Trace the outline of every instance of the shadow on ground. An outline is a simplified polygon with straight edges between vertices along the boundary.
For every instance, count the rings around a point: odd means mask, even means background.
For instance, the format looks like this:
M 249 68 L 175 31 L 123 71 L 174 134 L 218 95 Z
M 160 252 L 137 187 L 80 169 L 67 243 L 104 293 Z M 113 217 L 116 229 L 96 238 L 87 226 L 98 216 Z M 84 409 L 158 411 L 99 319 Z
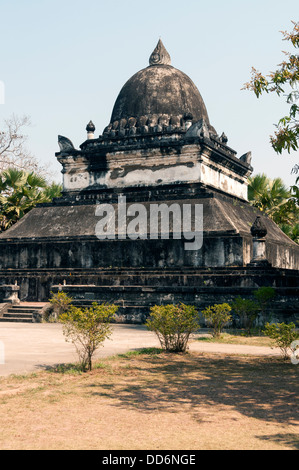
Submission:
M 188 410 L 197 421 L 202 421 L 202 408 L 213 407 L 216 413 L 225 410 L 234 410 L 247 417 L 258 419 L 269 423 L 287 425 L 297 425 L 299 421 L 298 392 L 298 385 L 299 367 L 293 365 L 276 358 L 263 358 L 251 357 L 190 354 L 185 355 L 169 354 L 164 354 L 141 356 L 135 359 L 122 357 L 122 366 L 126 372 L 126 377 L 119 372 L 119 379 L 105 384 L 97 380 L 86 386 L 91 394 L 112 399 L 114 406 L 137 409 L 147 413 L 164 412 L 170 412 L 174 413 Z M 298 449 L 298 435 L 289 434 L 279 435 L 263 436 L 263 440 L 270 440 L 287 444 L 291 447 Z
M 260 437 L 258 438 L 264 441 L 270 441 L 285 445 L 286 446 L 293 450 L 299 450 L 299 438 L 298 434 L 288 433 L 290 434 L 279 434 Z

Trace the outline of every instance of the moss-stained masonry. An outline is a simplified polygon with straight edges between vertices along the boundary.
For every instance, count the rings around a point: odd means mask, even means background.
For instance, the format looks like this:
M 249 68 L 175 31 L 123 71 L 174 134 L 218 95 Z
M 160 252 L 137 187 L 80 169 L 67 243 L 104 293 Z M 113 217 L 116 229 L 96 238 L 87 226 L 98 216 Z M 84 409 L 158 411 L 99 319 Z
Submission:
M 270 285 L 280 291 L 279 316 L 285 312 L 296 317 L 295 297 L 298 293 L 299 248 L 273 222 L 247 203 L 247 178 L 253 171 L 250 152 L 240 157 L 227 145 L 228 140 L 224 132 L 219 136 L 211 124 L 202 98 L 195 85 L 187 76 L 170 65 L 170 57 L 160 41 L 150 59 L 150 66 L 135 74 L 125 85 L 118 96 L 108 125 L 99 137 L 95 137 L 95 126 L 91 121 L 87 126 L 87 140 L 76 150 L 69 139 L 59 136 L 60 151 L 55 155 L 62 166 L 64 190 L 61 198 L 35 208 L 8 231 L 0 235 L 0 281 L 9 284 L 19 283 L 21 300 L 47 300 L 54 285 L 65 284 L 78 301 L 103 300 L 119 302 L 119 321 L 142 321 L 154 303 L 183 301 L 197 304 L 228 300 L 245 289 L 248 296 L 257 286 Z M 128 237 L 100 240 L 96 237 L 95 228 L 99 219 L 96 214 L 98 204 L 112 204 L 117 213 L 119 197 L 125 197 L 128 206 L 134 203 L 143 204 L 148 212 L 152 204 L 178 204 L 181 209 L 187 204 L 197 204 L 203 207 L 203 244 L 199 250 L 186 251 L 184 237 L 174 239 L 172 218 L 169 226 L 170 238 L 166 239 L 145 237 L 135 240 Z M 266 243 L 266 256 L 270 266 L 247 266 L 252 258 L 252 237 L 250 229 L 257 216 L 261 215 L 267 230 Z

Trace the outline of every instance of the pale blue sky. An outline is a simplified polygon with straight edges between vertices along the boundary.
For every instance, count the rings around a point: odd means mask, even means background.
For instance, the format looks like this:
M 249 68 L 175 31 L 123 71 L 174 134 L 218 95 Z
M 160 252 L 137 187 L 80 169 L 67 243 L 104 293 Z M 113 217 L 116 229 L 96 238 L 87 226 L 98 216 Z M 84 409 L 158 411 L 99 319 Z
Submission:
M 283 59 L 282 50 L 290 49 L 279 31 L 292 29 L 292 20 L 298 20 L 299 5 L 297 0 L 271 1 L 214 0 L 210 2 L 199 0 L 170 0 L 143 2 L 132 0 L 123 1 L 79 0 L 0 0 L 1 30 L 0 81 L 5 82 L 5 104 L 0 106 L 0 123 L 12 113 L 31 116 L 32 126 L 28 131 L 29 139 L 28 146 L 41 162 L 50 166 L 57 180 L 61 180 L 60 167 L 54 155 L 58 151 L 57 134 L 69 137 L 77 148 L 86 138 L 85 126 L 91 118 L 96 126 L 96 135 L 100 134 L 109 122 L 113 106 L 120 89 L 133 74 L 148 65 L 148 59 L 160 36 L 172 59 L 172 65 L 189 75 L 198 88 L 205 102 L 211 123 L 220 135 L 224 131 L 229 139 L 228 143 L 239 155 L 252 150 L 254 172 L 264 172 L 272 178 L 280 175 L 288 186 L 294 182 L 295 176 L 290 174 L 292 166 L 299 161 L 295 154 L 277 156 L 270 146 L 269 137 L 274 131 L 274 125 L 288 109 L 283 99 L 271 94 L 258 99 L 251 93 L 240 89 L 249 78 L 252 65 L 264 73 L 274 70 Z

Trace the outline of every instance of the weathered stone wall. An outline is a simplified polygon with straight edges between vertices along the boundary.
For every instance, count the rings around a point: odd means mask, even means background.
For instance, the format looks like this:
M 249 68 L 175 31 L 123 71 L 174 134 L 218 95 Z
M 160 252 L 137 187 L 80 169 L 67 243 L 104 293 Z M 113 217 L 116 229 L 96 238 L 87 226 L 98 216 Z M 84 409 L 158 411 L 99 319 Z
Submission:
M 99 240 L 94 237 L 50 241 L 32 240 L 15 240 L 7 244 L 0 240 L 0 268 L 2 272 L 8 269 L 15 270 L 30 269 L 34 270 L 73 269 L 107 268 L 111 267 L 128 268 L 138 268 L 205 267 L 209 268 L 229 266 L 243 266 L 249 263 L 252 255 L 252 237 L 241 237 L 237 235 L 224 235 L 213 236 L 204 234 L 203 245 L 200 250 L 185 250 L 186 240 L 129 240 Z M 282 245 L 269 242 L 266 246 L 267 259 L 274 267 L 291 268 L 297 266 L 298 250 L 289 248 L 288 250 Z
M 27 241 L 11 242 L 8 246 L 0 241 L 0 270 L 17 269 L 53 269 L 57 268 L 72 269 L 76 268 L 83 269 L 95 268 L 124 267 L 128 268 L 133 267 L 161 268 L 191 266 L 213 267 L 222 266 L 243 266 L 243 242 L 240 236 L 231 237 L 215 237 L 205 238 L 203 246 L 200 250 L 191 251 L 185 250 L 185 240 L 99 240 L 95 238 L 85 238 L 69 240 L 43 241 Z
M 181 302 L 195 304 L 200 311 L 207 306 L 216 303 L 230 302 L 239 295 L 245 298 L 253 298 L 253 290 L 263 286 L 274 287 L 277 294 L 268 311 L 268 320 L 277 321 L 294 321 L 299 320 L 299 271 L 284 270 L 272 268 L 211 268 L 194 269 L 190 268 L 172 269 L 115 269 L 111 268 L 99 270 L 95 269 L 86 270 L 74 269 L 68 270 L 34 271 L 22 270 L 11 275 L 8 271 L 3 279 L 8 283 L 16 280 L 20 287 L 20 299 L 25 300 L 31 300 L 48 301 L 51 291 L 57 291 L 59 287 L 64 291 L 73 296 L 77 303 L 85 305 L 93 301 L 104 302 L 114 302 L 119 305 L 118 322 L 143 322 L 149 313 L 150 305 Z
M 207 270 L 177 273 L 169 273 L 164 276 L 156 272 L 140 274 L 137 280 L 133 274 L 131 282 L 137 281 L 140 285 L 96 285 L 92 286 L 72 285 L 52 286 L 51 288 L 55 293 L 60 289 L 72 296 L 76 305 L 87 305 L 94 301 L 116 303 L 119 307 L 117 322 L 144 322 L 148 316 L 151 306 L 156 305 L 181 302 L 194 305 L 201 311 L 207 306 L 216 303 L 231 303 L 239 294 L 244 298 L 254 299 L 253 291 L 263 286 L 270 286 L 275 288 L 276 296 L 269 306 L 264 317 L 259 317 L 259 322 L 272 321 L 299 321 L 299 309 L 298 300 L 299 288 L 298 283 L 299 277 L 297 272 L 285 272 L 284 282 L 276 269 L 251 269 L 235 270 L 229 269 L 227 270 L 216 270 L 213 274 Z M 121 282 L 121 276 L 114 278 L 114 282 Z M 202 317 L 202 326 L 206 323 Z M 110 276 L 105 276 L 107 281 Z
M 65 279 L 67 284 L 82 285 L 93 284 L 101 290 L 104 299 L 111 301 L 117 299 L 123 303 L 121 316 L 129 321 L 140 318 L 140 311 L 148 311 L 151 302 L 177 301 L 213 303 L 230 299 L 245 289 L 250 293 L 255 286 L 270 285 L 277 288 L 298 288 L 298 279 L 291 270 L 299 270 L 299 247 L 293 242 L 268 218 L 263 218 L 267 228 L 266 255 L 272 266 L 280 269 L 272 271 L 263 271 L 253 281 L 254 272 L 246 268 L 252 257 L 252 239 L 250 228 L 259 212 L 243 201 L 225 196 L 197 185 L 178 187 L 129 190 L 125 192 L 128 203 L 143 202 L 147 210 L 152 203 L 158 203 L 199 204 L 203 205 L 203 244 L 201 249 L 192 251 L 185 250 L 185 239 L 172 239 L 173 221 L 170 227 L 170 239 L 120 239 L 110 240 L 98 240 L 95 235 L 97 200 L 112 203 L 117 210 L 118 192 L 95 192 L 68 199 L 33 209 L 8 231 L 0 235 L 0 283 L 20 285 L 20 300 L 48 301 L 52 285 L 62 284 Z M 296 298 L 289 292 L 281 295 L 281 305 L 285 307 L 283 314 L 288 316 Z M 143 306 L 137 303 L 139 298 L 146 301 Z M 144 295 L 142 289 L 150 289 Z
M 198 185 L 190 186 L 183 186 L 151 190 L 145 189 L 84 194 L 77 200 L 77 196 L 67 201 L 63 199 L 53 204 L 39 206 L 32 210 L 10 229 L 0 235 L 0 269 L 102 268 L 115 267 L 162 267 L 189 266 L 197 267 L 244 266 L 250 262 L 253 250 L 250 229 L 260 211 L 254 208 L 244 201 L 228 197 Z M 98 203 L 111 203 L 118 219 L 118 198 L 120 194 L 126 196 L 127 207 L 136 202 L 141 203 L 149 215 L 152 204 L 156 205 L 163 204 L 169 207 L 174 204 L 178 205 L 182 215 L 184 205 L 201 206 L 203 211 L 203 245 L 201 249 L 193 251 L 185 250 L 185 239 L 173 240 L 174 222 L 171 216 L 169 225 L 170 240 L 151 239 L 148 231 L 146 240 L 119 240 L 116 229 L 115 240 L 98 240 L 95 235 L 96 226 L 100 219 L 96 214 Z M 290 269 L 299 269 L 299 247 L 292 241 L 265 215 L 263 219 L 267 229 L 266 246 L 267 259 L 275 267 Z M 191 218 L 194 232 L 194 213 Z
M 168 184 L 201 183 L 247 201 L 247 176 L 252 172 L 238 160 L 233 153 L 228 155 L 221 153 L 219 149 L 211 151 L 211 148 L 199 145 L 179 142 L 179 136 L 172 136 L 173 140 L 169 142 L 164 142 L 163 148 L 159 145 L 155 146 L 149 141 L 147 146 L 143 145 L 137 149 L 129 145 L 123 146 L 119 149 L 117 145 L 103 146 L 97 141 L 87 142 L 93 153 L 75 151 L 74 155 L 59 155 L 58 159 L 63 166 L 63 184 L 65 192 L 88 190 L 95 188 L 109 189 L 114 188 L 142 187 L 151 188 Z

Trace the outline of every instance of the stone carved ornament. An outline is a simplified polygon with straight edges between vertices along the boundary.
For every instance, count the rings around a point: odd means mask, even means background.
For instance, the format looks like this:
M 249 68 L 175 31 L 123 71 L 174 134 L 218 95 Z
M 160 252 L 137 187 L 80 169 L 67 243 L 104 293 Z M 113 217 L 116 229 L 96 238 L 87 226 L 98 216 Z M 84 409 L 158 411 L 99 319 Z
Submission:
M 149 64 L 152 66 L 157 65 L 171 65 L 171 58 L 164 45 L 160 39 L 156 47 L 152 53 L 149 60 Z

